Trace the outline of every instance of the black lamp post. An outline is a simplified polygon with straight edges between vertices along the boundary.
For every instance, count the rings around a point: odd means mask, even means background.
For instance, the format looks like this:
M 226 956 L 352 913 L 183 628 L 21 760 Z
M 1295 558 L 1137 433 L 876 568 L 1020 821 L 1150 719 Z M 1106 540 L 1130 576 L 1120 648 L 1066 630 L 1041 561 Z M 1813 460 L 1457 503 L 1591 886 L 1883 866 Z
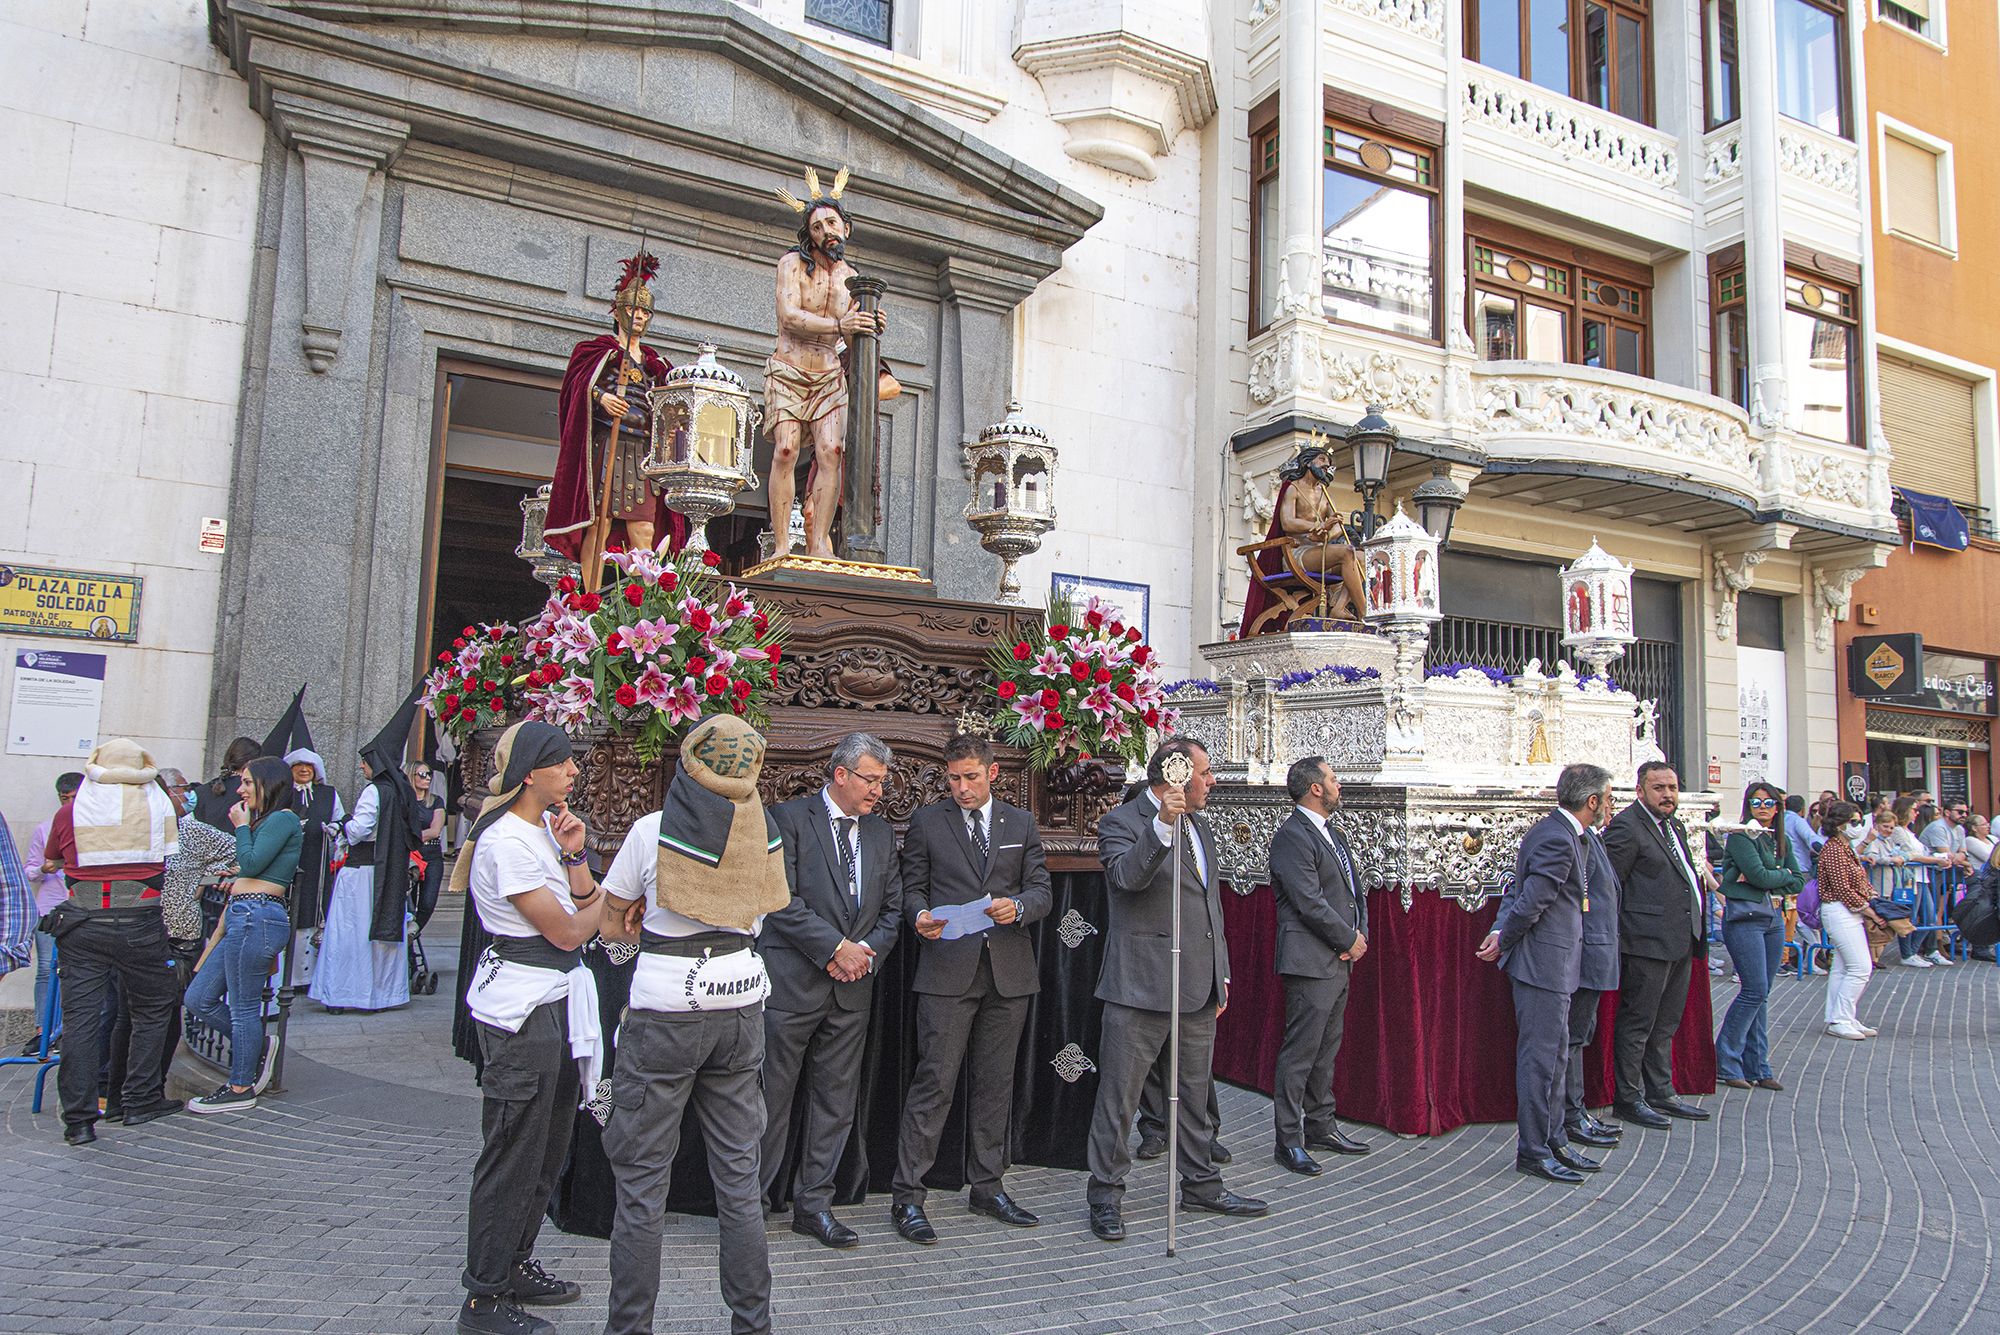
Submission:
M 1415 488 L 1412 497 L 1420 524 L 1428 534 L 1437 540 L 1441 550 L 1447 546 L 1456 513 L 1466 500 L 1466 494 L 1450 478 L 1448 469 L 1440 465 L 1434 472 L 1433 477 Z
M 1399 437 L 1396 428 L 1388 422 L 1377 405 L 1369 405 L 1366 414 L 1347 431 L 1346 440 L 1351 447 L 1355 485 L 1362 498 L 1363 507 L 1353 519 L 1364 543 L 1373 537 L 1379 518 L 1376 508 L 1376 498 L 1387 482 L 1390 461 Z

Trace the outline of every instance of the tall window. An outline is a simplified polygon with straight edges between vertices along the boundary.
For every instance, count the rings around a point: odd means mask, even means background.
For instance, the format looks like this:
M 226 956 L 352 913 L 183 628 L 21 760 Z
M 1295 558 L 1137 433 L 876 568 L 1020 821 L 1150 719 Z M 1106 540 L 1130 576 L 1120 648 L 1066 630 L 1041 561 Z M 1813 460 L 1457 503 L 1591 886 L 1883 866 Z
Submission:
M 1323 313 L 1329 318 L 1398 334 L 1437 339 L 1436 269 L 1439 199 L 1435 157 L 1430 149 L 1329 120 L 1324 131 L 1322 290 Z
M 1711 315 L 1713 392 L 1748 411 L 1750 401 L 1750 367 L 1745 273 L 1740 257 L 1724 264 L 1711 259 Z
M 1705 91 L 1708 127 L 1712 129 L 1737 120 L 1741 113 L 1739 76 L 1737 0 L 1705 0 L 1703 8 L 1703 45 L 1705 61 Z
M 1903 238 L 1948 251 L 1956 249 L 1949 146 L 1905 128 L 1882 124 L 1880 136 L 1885 230 Z
M 892 0 L 804 0 L 804 17 L 810 21 L 862 40 L 887 47 L 892 45 Z
M 1636 121 L 1650 122 L 1649 0 L 1473 0 L 1467 10 L 1466 43 L 1468 57 L 1566 96 L 1570 96 Z
M 1845 10 L 1844 0 L 1775 0 L 1779 112 L 1832 134 L 1845 136 L 1849 133 L 1846 89 Z
M 1803 432 L 1827 440 L 1855 443 L 1858 432 L 1858 378 L 1856 297 L 1854 288 L 1810 272 L 1788 267 L 1786 274 L 1786 306 L 1784 320 L 1784 351 L 1787 380 L 1798 425 Z
M 1472 334 L 1483 360 L 1519 359 L 1575 363 L 1643 375 L 1650 374 L 1649 328 L 1651 293 L 1650 273 L 1642 267 L 1553 241 L 1536 242 L 1511 229 L 1468 219 Z M 1573 258 L 1565 262 L 1551 257 L 1566 254 Z
M 1939 40 L 1938 26 L 1933 17 L 1933 4 L 1937 4 L 1938 12 L 1942 13 L 1944 0 L 1877 0 L 1877 14 L 1880 19 L 1934 41 Z
M 1277 316 L 1277 300 L 1284 247 L 1278 166 L 1279 142 L 1276 124 L 1251 134 L 1252 191 L 1251 198 L 1251 332 L 1267 328 Z

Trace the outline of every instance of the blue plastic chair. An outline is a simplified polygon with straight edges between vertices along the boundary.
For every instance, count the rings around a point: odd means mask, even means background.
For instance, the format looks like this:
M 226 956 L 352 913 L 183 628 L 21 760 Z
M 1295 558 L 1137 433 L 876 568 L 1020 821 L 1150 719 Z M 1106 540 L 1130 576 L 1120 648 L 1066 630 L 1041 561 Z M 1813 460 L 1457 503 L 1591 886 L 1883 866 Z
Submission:
M 42 1111 L 46 1080 L 50 1071 L 59 1065 L 60 1057 L 52 1053 L 61 1030 L 60 983 L 56 968 L 56 952 L 51 951 L 51 971 L 47 999 L 39 1019 L 41 1042 L 35 1055 L 0 1057 L 0 1066 L 19 1064 L 38 1066 L 30 1112 L 38 1114 Z

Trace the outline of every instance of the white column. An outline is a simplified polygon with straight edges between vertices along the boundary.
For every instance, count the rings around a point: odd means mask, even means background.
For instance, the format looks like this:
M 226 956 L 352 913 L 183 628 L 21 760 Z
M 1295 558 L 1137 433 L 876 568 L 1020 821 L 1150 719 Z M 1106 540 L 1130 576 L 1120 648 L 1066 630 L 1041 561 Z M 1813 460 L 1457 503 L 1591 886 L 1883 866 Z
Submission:
M 1282 65 L 1279 113 L 1280 139 L 1280 187 L 1285 255 L 1279 315 L 1320 314 L 1323 172 L 1322 135 L 1324 120 L 1321 0 L 1282 0 L 1280 45 Z
M 1441 242 L 1443 253 L 1437 259 L 1441 282 L 1437 298 L 1442 304 L 1442 328 L 1448 352 L 1477 355 L 1467 325 L 1467 291 L 1469 284 L 1465 238 L 1463 123 L 1463 41 L 1464 5 L 1446 5 L 1444 38 L 1447 79 L 1444 104 L 1445 142 L 1436 151 L 1443 184 Z M 1469 405 L 1446 402 L 1446 418 Z M 1448 379 L 1447 396 L 1456 393 L 1455 383 Z
M 1749 350 L 1752 363 L 1751 410 L 1756 426 L 1775 430 L 1790 418 L 1783 362 L 1784 267 L 1782 226 L 1779 209 L 1778 113 L 1775 92 L 1777 79 L 1774 12 L 1768 3 L 1751 3 L 1738 6 L 1740 49 L 1739 81 L 1743 96 L 1742 143 Z

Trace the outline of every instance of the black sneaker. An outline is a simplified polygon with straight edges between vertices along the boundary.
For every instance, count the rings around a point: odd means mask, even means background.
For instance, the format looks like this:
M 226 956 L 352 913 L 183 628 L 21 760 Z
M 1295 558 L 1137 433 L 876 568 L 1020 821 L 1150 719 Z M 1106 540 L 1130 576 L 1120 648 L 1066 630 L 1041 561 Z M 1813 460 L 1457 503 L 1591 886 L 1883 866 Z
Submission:
M 187 1102 L 186 1111 L 204 1115 L 250 1110 L 257 1106 L 257 1093 L 253 1090 L 238 1092 L 225 1083 L 210 1095 L 196 1097 Z
M 279 1039 L 275 1034 L 265 1037 L 258 1069 L 252 1085 L 252 1094 L 261 1094 L 266 1091 L 272 1081 L 279 1049 Z
M 481 1297 L 468 1297 L 461 1309 L 457 1323 L 459 1335 L 546 1335 L 556 1329 L 550 1322 L 526 1312 L 508 1295 L 496 1295 Z
M 558 1279 L 548 1274 L 537 1261 L 531 1259 L 516 1265 L 511 1282 L 511 1295 L 517 1303 L 537 1305 L 560 1305 L 580 1299 L 582 1292 L 581 1284 Z

